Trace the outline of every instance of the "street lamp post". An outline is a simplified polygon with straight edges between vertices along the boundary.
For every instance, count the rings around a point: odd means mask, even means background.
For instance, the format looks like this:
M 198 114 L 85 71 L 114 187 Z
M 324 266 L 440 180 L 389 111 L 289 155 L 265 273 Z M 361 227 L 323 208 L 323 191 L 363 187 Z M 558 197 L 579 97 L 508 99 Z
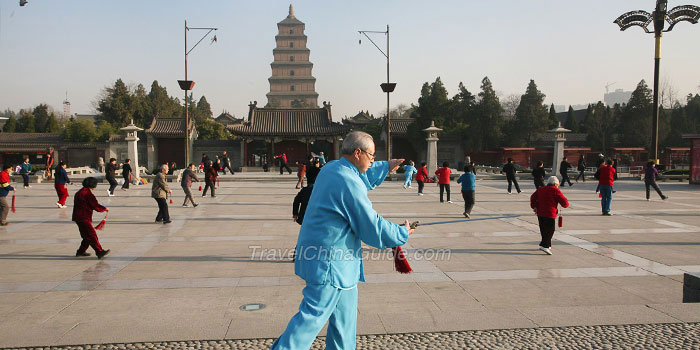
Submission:
M 184 50 L 185 80 L 178 80 L 178 83 L 181 89 L 184 90 L 185 107 L 185 167 L 190 161 L 190 133 L 189 122 L 188 91 L 193 89 L 194 81 L 189 81 L 187 76 L 188 74 L 188 54 L 213 31 L 219 30 L 216 28 L 203 27 L 195 28 L 187 27 L 187 22 L 185 19 L 184 46 Z M 188 50 L 187 43 L 187 32 L 190 30 L 207 30 L 207 33 L 203 35 L 195 45 Z M 217 41 L 216 34 L 212 39 L 212 43 Z
M 646 33 L 655 33 L 655 59 L 654 76 L 653 99 L 652 129 L 652 148 L 653 159 L 658 165 L 658 138 L 659 104 L 658 98 L 659 90 L 659 79 L 661 44 L 662 32 L 670 32 L 676 24 L 685 21 L 696 24 L 700 18 L 700 7 L 692 5 L 686 5 L 676 6 L 667 12 L 667 0 L 657 0 L 655 11 L 651 14 L 642 10 L 627 12 L 618 17 L 614 22 L 619 25 L 621 32 L 632 26 L 638 26 L 643 28 Z M 652 21 L 654 25 L 652 32 L 648 27 Z M 669 24 L 668 29 L 664 29 L 665 23 Z
M 381 90 L 387 94 L 387 136 L 386 147 L 387 159 L 391 159 L 391 139 L 390 104 L 390 93 L 394 91 L 396 83 L 390 83 L 390 66 L 389 43 L 389 25 L 387 25 L 386 31 L 359 31 L 357 32 L 367 37 L 374 46 L 386 57 L 387 61 L 387 82 L 380 84 Z M 366 33 L 377 33 L 386 35 L 387 39 L 386 54 Z M 359 40 L 360 44 L 361 44 L 361 39 Z

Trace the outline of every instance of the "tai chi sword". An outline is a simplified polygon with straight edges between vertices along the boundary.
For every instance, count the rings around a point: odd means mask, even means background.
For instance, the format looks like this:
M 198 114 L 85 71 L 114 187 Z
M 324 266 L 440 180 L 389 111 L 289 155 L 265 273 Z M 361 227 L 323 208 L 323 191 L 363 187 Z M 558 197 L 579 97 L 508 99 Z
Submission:
M 417 221 L 412 222 L 410 225 L 411 228 L 414 229 L 419 226 L 437 225 L 442 224 L 454 223 L 474 221 L 478 221 L 498 219 L 513 218 L 521 216 L 519 215 L 508 215 L 506 216 L 499 216 L 482 218 L 472 219 L 466 219 L 454 220 L 434 222 L 424 223 Z

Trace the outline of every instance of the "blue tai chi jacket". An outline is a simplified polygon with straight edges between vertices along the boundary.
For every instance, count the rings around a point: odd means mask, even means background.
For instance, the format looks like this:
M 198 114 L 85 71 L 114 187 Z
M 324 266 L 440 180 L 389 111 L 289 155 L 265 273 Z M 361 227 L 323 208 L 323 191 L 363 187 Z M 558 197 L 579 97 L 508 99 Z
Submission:
M 329 284 L 334 287 L 345 289 L 354 288 L 360 280 L 364 282 L 361 242 L 380 249 L 404 245 L 408 238 L 408 231 L 405 227 L 385 220 L 374 209 L 367 195 L 368 191 L 382 183 L 389 171 L 389 163 L 385 161 L 374 162 L 365 174 L 360 174 L 357 168 L 345 158 L 327 163 L 321 170 L 316 180 L 299 235 L 297 246 L 295 264 L 295 273 L 309 284 Z

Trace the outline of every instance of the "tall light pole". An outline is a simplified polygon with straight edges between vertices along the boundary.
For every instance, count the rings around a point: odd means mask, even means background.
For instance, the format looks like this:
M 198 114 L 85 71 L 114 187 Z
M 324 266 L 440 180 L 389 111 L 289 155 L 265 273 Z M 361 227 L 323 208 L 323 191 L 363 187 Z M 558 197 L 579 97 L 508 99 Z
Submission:
M 396 83 L 390 83 L 390 67 L 389 44 L 389 25 L 387 25 L 386 31 L 359 31 L 357 32 L 367 37 L 374 46 L 386 57 L 387 61 L 387 82 L 380 84 L 381 90 L 387 94 L 387 136 L 386 147 L 387 159 L 391 159 L 391 139 L 390 104 L 390 93 L 394 91 Z M 386 54 L 366 33 L 374 33 L 385 34 L 387 38 Z M 359 42 L 361 45 L 361 38 Z
M 692 5 L 686 5 L 676 6 L 667 12 L 667 0 L 657 0 L 655 11 L 651 14 L 642 10 L 628 12 L 618 17 L 614 22 L 619 25 L 621 32 L 632 26 L 638 26 L 643 28 L 646 33 L 655 33 L 655 59 L 654 76 L 653 99 L 652 129 L 652 152 L 655 163 L 659 164 L 658 151 L 658 138 L 659 104 L 658 98 L 659 90 L 659 76 L 661 52 L 661 38 L 663 32 L 670 32 L 676 24 L 685 21 L 696 24 L 700 18 L 700 7 Z M 652 21 L 654 25 L 652 32 L 648 27 Z M 668 29 L 664 29 L 665 23 L 669 24 Z
M 188 64 L 188 54 L 213 31 L 219 30 L 216 28 L 203 27 L 195 28 L 187 27 L 187 22 L 185 19 L 184 44 L 184 52 L 185 80 L 178 80 L 178 83 L 181 89 L 184 90 L 185 106 L 185 167 L 190 161 L 190 133 L 189 122 L 188 91 L 193 89 L 194 81 L 189 81 L 187 76 L 188 72 L 187 66 Z M 190 30 L 207 30 L 207 33 L 203 35 L 195 45 L 188 50 L 187 41 L 187 32 Z M 212 39 L 212 43 L 217 41 L 216 34 Z

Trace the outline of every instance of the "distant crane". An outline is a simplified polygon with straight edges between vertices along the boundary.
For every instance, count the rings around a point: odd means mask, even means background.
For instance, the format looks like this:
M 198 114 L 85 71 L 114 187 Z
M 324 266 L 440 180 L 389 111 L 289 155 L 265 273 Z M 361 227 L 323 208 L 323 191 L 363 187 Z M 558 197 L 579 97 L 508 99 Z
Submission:
M 606 90 L 606 93 L 609 93 L 609 87 L 617 83 L 615 82 L 611 83 L 607 83 L 605 86 Z

